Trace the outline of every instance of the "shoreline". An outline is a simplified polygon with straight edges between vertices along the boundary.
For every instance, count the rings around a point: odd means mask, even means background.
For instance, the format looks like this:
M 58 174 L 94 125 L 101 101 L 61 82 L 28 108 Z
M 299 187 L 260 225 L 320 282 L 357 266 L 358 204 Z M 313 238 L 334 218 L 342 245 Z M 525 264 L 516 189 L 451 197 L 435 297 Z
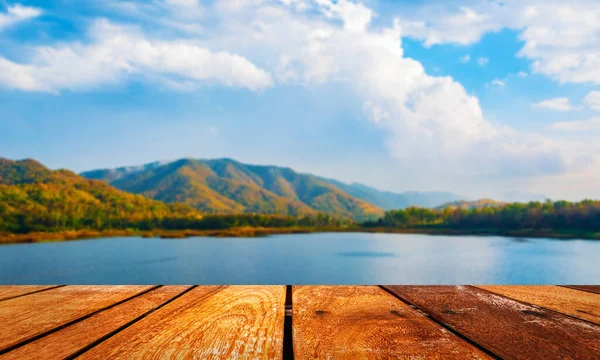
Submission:
M 516 230 L 482 229 L 422 228 L 369 228 L 354 226 L 343 228 L 303 228 L 299 227 L 285 228 L 244 227 L 224 229 L 200 230 L 154 230 L 150 231 L 134 230 L 108 230 L 104 231 L 88 230 L 77 230 L 57 232 L 37 232 L 25 234 L 0 234 L 0 244 L 41 243 L 112 237 L 124 237 L 137 236 L 145 238 L 181 239 L 198 236 L 211 237 L 260 237 L 272 235 L 291 234 L 301 234 L 335 232 L 360 233 L 409 234 L 415 234 L 449 236 L 496 236 L 526 238 L 544 238 L 570 240 L 568 239 L 600 240 L 600 232 L 596 233 L 577 231 L 560 231 L 549 229 L 524 229 Z

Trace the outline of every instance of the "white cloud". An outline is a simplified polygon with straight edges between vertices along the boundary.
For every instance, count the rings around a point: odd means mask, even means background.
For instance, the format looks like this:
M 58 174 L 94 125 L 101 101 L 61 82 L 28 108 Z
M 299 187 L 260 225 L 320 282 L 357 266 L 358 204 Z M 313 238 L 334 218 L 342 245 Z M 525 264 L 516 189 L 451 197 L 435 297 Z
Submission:
M 585 104 L 590 108 L 593 110 L 600 111 L 600 91 L 591 91 L 584 99 Z
M 367 25 L 370 23 L 373 16 L 373 12 L 360 3 L 356 3 L 346 0 L 340 0 L 336 2 L 328 0 L 315 0 L 325 15 L 331 18 L 340 18 L 343 22 L 345 29 L 351 31 L 364 31 Z
M 478 65 L 480 66 L 484 66 L 489 62 L 489 58 L 485 57 L 479 57 L 477 61 Z
M 593 117 L 589 119 L 581 121 L 576 121 L 556 122 L 551 125 L 551 128 L 556 130 L 571 131 L 585 131 L 600 130 L 600 117 Z
M 37 17 L 42 13 L 40 9 L 32 7 L 24 6 L 17 4 L 13 6 L 8 6 L 5 13 L 0 13 L 0 31 L 8 27 L 29 19 Z
M 494 20 L 493 14 L 483 12 L 473 8 L 458 5 L 455 12 L 450 13 L 438 6 L 420 10 L 416 15 L 403 17 L 401 23 L 404 35 L 424 40 L 425 46 L 448 43 L 455 43 L 464 45 L 471 44 L 478 41 L 484 33 L 497 31 L 501 29 L 502 25 Z M 417 20 L 412 16 L 416 16 Z
M 460 58 L 460 62 L 463 63 L 468 63 L 470 60 L 471 59 L 469 54 L 467 54 L 465 55 Z
M 28 64 L 18 64 L 0 56 L 0 83 L 7 87 L 23 90 L 57 92 L 64 89 L 76 90 L 94 87 L 103 84 L 117 82 L 128 76 L 140 75 L 164 81 L 165 84 L 183 89 L 196 86 L 201 83 L 212 82 L 228 86 L 260 90 L 272 85 L 272 79 L 269 73 L 257 67 L 245 58 L 241 56 L 221 51 L 215 52 L 189 41 L 168 41 L 149 39 L 139 29 L 112 24 L 106 20 L 99 20 L 90 29 L 90 44 L 83 44 L 79 42 L 37 48 L 34 56 Z
M 528 75 L 528 73 L 523 71 L 520 71 L 516 74 L 520 77 L 527 77 Z
M 533 134 L 523 134 L 502 126 L 496 125 L 485 119 L 477 98 L 468 94 L 462 85 L 449 77 L 429 76 L 418 61 L 405 57 L 402 47 L 403 28 L 398 21 L 391 27 L 373 28 L 370 22 L 355 20 L 368 18 L 361 6 L 348 6 L 346 1 L 338 1 L 337 6 L 344 7 L 348 12 L 334 11 L 322 1 L 318 1 L 318 9 L 324 13 L 324 17 L 313 17 L 314 11 L 298 14 L 294 8 L 270 5 L 236 7 L 226 6 L 227 13 L 220 15 L 226 24 L 215 30 L 219 36 L 213 41 L 227 44 L 250 58 L 262 58 L 265 63 L 277 62 L 275 76 L 278 82 L 311 86 L 327 82 L 339 83 L 362 98 L 364 111 L 375 124 L 388 132 L 387 144 L 391 154 L 406 166 L 422 164 L 426 160 L 430 166 L 441 167 L 450 171 L 484 175 L 513 175 L 554 173 L 563 170 L 566 161 L 554 142 Z M 248 27 L 241 26 L 242 20 L 252 26 Z
M 596 0 L 565 1 L 561 0 L 516 0 L 504 1 L 472 0 L 467 3 L 455 1 L 425 5 L 405 14 L 401 24 L 409 36 L 423 40 L 425 45 L 452 43 L 467 45 L 475 43 L 485 34 L 505 28 L 513 29 L 519 32 L 519 39 L 525 43 L 518 55 L 531 60 L 532 72 L 548 76 L 560 82 L 568 82 L 581 83 L 585 82 L 600 83 L 600 2 Z
M 557 111 L 568 111 L 573 109 L 568 98 L 564 97 L 560 97 L 541 101 L 537 103 L 532 104 L 532 107 L 537 108 L 544 108 Z
M 505 82 L 505 81 L 499 79 L 495 79 L 491 82 L 491 86 L 492 85 L 500 87 L 504 87 L 506 85 Z

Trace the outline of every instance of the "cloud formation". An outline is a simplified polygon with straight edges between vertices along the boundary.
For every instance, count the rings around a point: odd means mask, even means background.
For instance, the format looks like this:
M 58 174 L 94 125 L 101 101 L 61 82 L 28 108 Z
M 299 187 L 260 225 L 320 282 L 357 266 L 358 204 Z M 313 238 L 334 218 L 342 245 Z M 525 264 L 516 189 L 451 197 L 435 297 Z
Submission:
M 0 31 L 21 22 L 40 16 L 43 13 L 40 9 L 17 4 L 12 6 L 8 6 L 5 13 L 0 12 Z
M 541 101 L 537 103 L 532 104 L 532 107 L 537 108 L 544 108 L 557 111 L 568 111 L 574 108 L 571 106 L 569 99 L 565 97 L 559 97 L 555 98 Z
M 451 43 L 466 45 L 476 43 L 484 34 L 495 32 L 507 28 L 517 30 L 524 44 L 518 55 L 532 61 L 531 69 L 533 73 L 547 75 L 560 82 L 585 83 L 600 83 L 600 6 L 600 2 L 593 0 L 564 1 L 560 0 L 509 0 L 503 1 L 474 0 L 470 1 L 449 1 L 444 3 L 420 7 L 413 12 L 404 14 L 400 23 L 407 35 L 423 41 L 426 46 Z
M 323 83 L 339 83 L 358 94 L 363 100 L 363 109 L 371 121 L 388 133 L 387 144 L 391 154 L 406 166 L 428 163 L 433 167 L 483 176 L 548 174 L 563 171 L 567 165 L 557 145 L 541 136 L 517 132 L 512 129 L 494 124 L 485 118 L 477 98 L 468 94 L 462 85 L 450 77 L 428 75 L 419 61 L 405 57 L 402 46 L 403 28 L 398 20 L 390 26 L 374 27 L 371 23 L 372 13 L 347 0 L 332 1 L 318 0 L 314 2 L 305 2 L 299 11 L 295 2 L 281 7 L 276 2 L 262 2 L 259 6 L 246 3 L 242 7 L 224 6 L 228 12 L 221 15 L 225 22 L 218 30 L 218 39 L 238 39 L 239 43 L 232 40 L 228 45 L 251 58 L 262 58 L 265 63 L 276 63 L 275 77 L 278 82 L 311 86 Z M 243 20 L 252 25 L 245 29 L 235 26 Z
M 271 75 L 266 71 L 257 67 L 244 57 L 223 51 L 213 51 L 190 40 L 158 40 L 147 37 L 142 31 L 135 27 L 114 24 L 104 18 L 93 22 L 88 35 L 88 43 L 76 42 L 34 48 L 34 56 L 26 63 L 19 63 L 0 57 L 0 84 L 10 88 L 31 91 L 58 92 L 65 89 L 74 90 L 89 89 L 105 84 L 117 82 L 129 76 L 142 76 L 160 81 L 171 86 L 182 88 L 194 87 L 204 83 L 218 83 L 226 86 L 260 90 L 272 85 Z
M 505 81 L 498 79 L 494 79 L 493 81 L 492 79 L 491 85 L 492 85 L 500 87 L 504 87 L 506 85 Z
M 551 128 L 555 130 L 572 131 L 589 131 L 600 130 L 600 117 L 593 117 L 589 119 L 581 121 L 573 121 L 557 122 L 552 124 Z
M 600 111 L 600 91 L 590 91 L 584 99 L 585 104 L 591 109 L 596 111 Z

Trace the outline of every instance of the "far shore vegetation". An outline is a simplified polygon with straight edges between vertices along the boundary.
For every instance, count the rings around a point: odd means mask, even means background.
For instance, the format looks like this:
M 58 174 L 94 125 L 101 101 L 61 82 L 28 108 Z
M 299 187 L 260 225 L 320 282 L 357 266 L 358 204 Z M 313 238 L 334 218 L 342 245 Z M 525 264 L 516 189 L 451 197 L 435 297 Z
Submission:
M 375 221 L 357 223 L 347 219 L 339 219 L 323 214 L 298 218 L 289 216 L 254 214 L 224 215 L 210 215 L 198 217 L 160 218 L 148 218 L 132 222 L 126 217 L 98 223 L 97 219 L 79 218 L 79 223 L 54 222 L 43 213 L 35 217 L 30 215 L 24 227 L 0 221 L 0 243 L 12 243 L 35 242 L 118 236 L 132 236 L 174 238 L 198 236 L 233 237 L 252 237 L 279 234 L 290 234 L 320 232 L 348 232 L 399 233 L 445 235 L 478 235 L 524 237 L 541 237 L 565 239 L 600 239 L 600 201 L 585 201 L 574 203 L 564 201 L 548 202 L 513 203 L 494 207 L 465 209 L 461 208 L 430 209 L 414 207 L 386 212 L 383 217 Z

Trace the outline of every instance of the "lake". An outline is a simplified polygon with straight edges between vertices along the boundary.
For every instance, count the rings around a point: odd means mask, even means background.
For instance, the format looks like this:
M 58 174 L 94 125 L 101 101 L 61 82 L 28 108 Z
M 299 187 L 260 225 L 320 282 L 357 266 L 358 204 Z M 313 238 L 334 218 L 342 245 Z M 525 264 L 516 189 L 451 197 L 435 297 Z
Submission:
M 600 241 L 536 239 L 468 236 L 439 236 L 399 234 L 325 233 L 316 234 L 279 235 L 261 238 L 221 238 L 199 237 L 183 239 L 168 239 L 128 237 L 45 243 L 0 245 L 0 284 L 509 284 L 600 284 Z

